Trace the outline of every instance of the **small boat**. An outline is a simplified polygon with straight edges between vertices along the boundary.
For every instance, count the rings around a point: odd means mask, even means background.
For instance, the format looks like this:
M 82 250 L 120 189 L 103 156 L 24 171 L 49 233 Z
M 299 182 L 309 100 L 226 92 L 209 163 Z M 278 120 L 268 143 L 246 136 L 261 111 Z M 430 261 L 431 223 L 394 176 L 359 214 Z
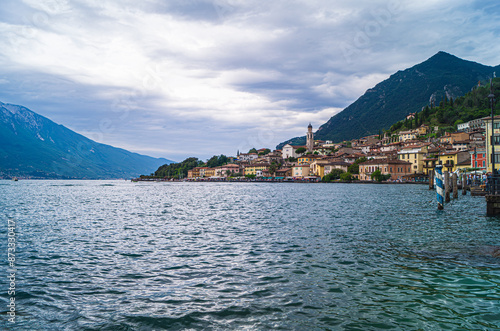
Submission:
M 13 177 L 12 180 L 14 181 L 18 181 L 18 178 L 17 177 Z

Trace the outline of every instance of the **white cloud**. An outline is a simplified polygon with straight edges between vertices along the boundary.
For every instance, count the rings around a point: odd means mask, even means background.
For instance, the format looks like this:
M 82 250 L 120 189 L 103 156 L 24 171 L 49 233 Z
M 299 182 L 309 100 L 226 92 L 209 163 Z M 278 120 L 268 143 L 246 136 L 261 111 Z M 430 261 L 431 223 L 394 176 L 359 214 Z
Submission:
M 101 134 L 103 142 L 132 147 L 138 151 L 149 150 L 157 156 L 162 151 L 183 154 L 202 153 L 206 155 L 227 152 L 234 146 L 251 139 L 271 147 L 283 140 L 302 134 L 310 121 L 316 128 L 390 74 L 425 60 L 442 49 L 460 57 L 494 65 L 500 47 L 491 43 L 499 32 L 496 28 L 498 3 L 490 1 L 433 1 L 405 2 L 401 0 L 383 1 L 336 1 L 334 5 L 318 0 L 305 2 L 192 0 L 180 1 L 114 1 L 82 0 L 71 2 L 64 0 L 24 1 L 7 0 L 0 10 L 0 78 L 0 82 L 5 88 L 0 95 L 4 99 L 9 97 L 82 132 L 100 132 L 99 123 L 111 118 L 116 131 Z

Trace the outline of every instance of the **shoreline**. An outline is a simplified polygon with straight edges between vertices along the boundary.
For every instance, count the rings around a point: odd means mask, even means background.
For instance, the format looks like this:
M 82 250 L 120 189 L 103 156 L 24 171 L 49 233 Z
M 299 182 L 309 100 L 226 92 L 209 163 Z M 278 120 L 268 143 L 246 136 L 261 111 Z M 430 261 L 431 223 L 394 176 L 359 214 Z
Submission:
M 171 182 L 208 183 L 274 183 L 291 183 L 314 184 L 377 184 L 375 185 L 383 184 L 398 185 L 405 184 L 416 185 L 414 184 L 423 185 L 429 185 L 429 182 L 391 182 L 383 181 L 385 182 L 367 181 L 335 181 L 327 182 L 308 180 L 260 180 L 256 179 L 250 180 L 234 180 L 216 179 L 194 180 L 183 180 L 173 179 L 169 180 L 163 179 L 133 179 L 132 182 Z

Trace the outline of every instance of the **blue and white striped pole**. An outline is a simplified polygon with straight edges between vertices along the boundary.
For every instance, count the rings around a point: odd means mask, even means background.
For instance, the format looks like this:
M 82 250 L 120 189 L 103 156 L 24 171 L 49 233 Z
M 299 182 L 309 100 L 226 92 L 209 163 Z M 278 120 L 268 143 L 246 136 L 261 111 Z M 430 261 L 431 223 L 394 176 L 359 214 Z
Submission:
M 435 170 L 435 180 L 437 196 L 438 208 L 440 210 L 442 210 L 444 205 L 444 186 L 443 182 L 442 165 L 436 165 Z

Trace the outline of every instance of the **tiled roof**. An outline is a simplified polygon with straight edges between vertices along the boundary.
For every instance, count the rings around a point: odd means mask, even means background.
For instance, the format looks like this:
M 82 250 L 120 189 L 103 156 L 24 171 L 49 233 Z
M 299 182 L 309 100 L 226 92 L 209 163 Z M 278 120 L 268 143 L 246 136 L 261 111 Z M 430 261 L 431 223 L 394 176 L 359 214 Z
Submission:
M 412 165 L 412 163 L 400 160 L 392 159 L 375 159 L 373 160 L 369 160 L 359 164 L 362 165 L 383 164 L 395 164 L 408 165 Z

